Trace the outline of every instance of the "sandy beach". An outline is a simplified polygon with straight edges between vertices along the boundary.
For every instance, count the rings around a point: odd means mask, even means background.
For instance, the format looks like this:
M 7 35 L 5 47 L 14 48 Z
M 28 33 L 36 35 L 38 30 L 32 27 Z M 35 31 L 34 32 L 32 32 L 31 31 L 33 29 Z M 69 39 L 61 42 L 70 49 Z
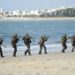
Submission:
M 35 56 L 35 54 L 31 56 L 25 56 L 11 57 L 0 58 L 0 75 L 75 75 L 75 53 L 70 52 L 64 53 L 56 52 L 58 53 L 50 53 L 46 55 L 42 54 L 43 55 L 38 55 L 36 54 Z
M 35 18 L 29 17 L 31 18 L 27 17 L 25 18 L 23 17 L 2 17 L 1 19 L 0 17 L 0 21 L 37 21 L 42 20 L 40 21 L 49 20 L 75 20 L 75 17 L 55 17 L 45 18 L 33 17 Z

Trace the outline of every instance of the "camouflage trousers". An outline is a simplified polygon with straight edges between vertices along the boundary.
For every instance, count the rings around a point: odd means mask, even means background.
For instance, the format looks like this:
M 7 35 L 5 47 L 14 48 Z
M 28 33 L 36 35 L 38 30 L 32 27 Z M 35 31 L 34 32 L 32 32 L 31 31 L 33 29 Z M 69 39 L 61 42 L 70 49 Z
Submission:
M 25 52 L 25 56 L 28 52 L 29 55 L 31 55 L 30 48 L 30 44 L 26 44 L 27 50 Z
M 0 48 L 0 53 L 1 57 L 4 57 L 3 54 L 1 46 Z
M 40 49 L 39 54 L 43 53 L 42 52 L 43 47 L 44 49 L 44 53 L 47 54 L 46 47 L 44 44 L 40 44 Z

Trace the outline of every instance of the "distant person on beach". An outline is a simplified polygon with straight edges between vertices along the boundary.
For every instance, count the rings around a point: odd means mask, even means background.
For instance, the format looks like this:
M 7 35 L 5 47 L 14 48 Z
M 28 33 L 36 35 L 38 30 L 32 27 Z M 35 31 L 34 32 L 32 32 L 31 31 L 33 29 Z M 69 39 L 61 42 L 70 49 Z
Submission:
M 16 43 L 17 44 L 19 40 L 19 39 L 16 33 L 12 38 L 11 42 L 12 46 L 14 49 L 13 56 L 16 57 L 17 47 Z
M 3 40 L 0 36 L 0 53 L 1 57 L 4 57 L 3 54 L 1 46 L 3 42 Z
M 45 55 L 46 53 L 47 55 L 47 51 L 46 48 L 45 43 L 48 39 L 49 38 L 44 35 L 43 34 L 40 38 L 39 45 L 40 45 L 40 49 L 39 54 L 43 53 L 42 52 L 42 48 L 44 48 Z
M 67 48 L 66 41 L 67 43 L 67 35 L 65 33 L 63 37 L 62 35 L 61 41 L 63 49 L 62 48 L 62 53 L 64 53 Z
M 28 33 L 23 37 L 22 41 L 23 39 L 24 41 L 25 46 L 26 44 L 27 50 L 25 51 L 25 55 L 26 57 L 27 52 L 30 56 L 31 54 L 30 48 L 31 38 Z
M 72 43 L 72 52 L 74 52 L 75 46 L 75 35 L 73 35 L 71 39 Z

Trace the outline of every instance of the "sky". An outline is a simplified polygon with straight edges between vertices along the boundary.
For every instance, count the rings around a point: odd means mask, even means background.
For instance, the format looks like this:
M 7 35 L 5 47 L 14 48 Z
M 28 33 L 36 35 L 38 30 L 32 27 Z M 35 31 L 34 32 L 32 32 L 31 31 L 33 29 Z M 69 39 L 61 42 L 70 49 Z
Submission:
M 5 10 L 17 10 L 15 9 L 24 10 L 30 10 L 43 9 L 50 9 L 54 8 L 67 7 L 75 7 L 75 0 L 0 0 L 0 8 L 3 8 Z

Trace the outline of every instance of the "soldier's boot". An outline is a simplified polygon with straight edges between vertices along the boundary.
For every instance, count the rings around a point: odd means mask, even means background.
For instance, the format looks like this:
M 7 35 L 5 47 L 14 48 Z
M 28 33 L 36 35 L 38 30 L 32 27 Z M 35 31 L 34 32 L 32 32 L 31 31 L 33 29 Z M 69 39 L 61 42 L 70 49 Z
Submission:
M 74 52 L 74 48 L 72 48 L 72 52 Z
M 39 56 L 42 52 L 42 47 L 44 46 L 40 45 L 40 47 Z
M 41 49 L 39 52 L 39 56 L 41 53 Z
M 44 46 L 45 54 L 47 54 L 46 46 L 45 48 Z
M 62 51 L 64 54 L 66 49 L 67 49 L 67 45 L 65 45 Z
M 25 57 L 28 51 L 28 48 L 25 52 Z
M 62 53 L 65 53 L 65 49 L 62 49 Z
M 18 51 L 14 51 L 13 56 L 16 57 L 16 52 Z
M 30 56 L 31 54 L 31 53 L 29 49 L 28 52 Z
M 1 52 L 1 57 L 5 57 L 3 55 L 3 52 Z
M 45 51 L 45 54 L 47 54 L 47 51 Z
M 0 51 L 1 57 L 5 57 L 3 55 L 2 48 L 0 46 Z
M 16 57 L 16 51 L 17 53 L 16 47 L 13 54 L 14 57 Z

